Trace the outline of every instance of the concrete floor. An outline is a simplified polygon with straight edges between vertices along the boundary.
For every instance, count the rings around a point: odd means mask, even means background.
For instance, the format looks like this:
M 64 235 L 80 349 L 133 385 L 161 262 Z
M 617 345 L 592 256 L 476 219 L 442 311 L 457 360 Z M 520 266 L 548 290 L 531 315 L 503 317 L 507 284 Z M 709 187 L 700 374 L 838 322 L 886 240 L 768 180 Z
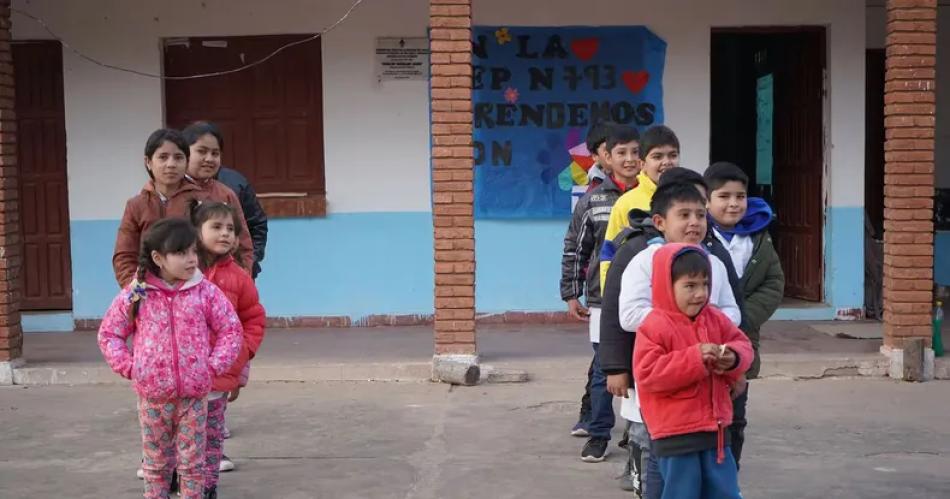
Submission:
M 228 412 L 234 436 L 225 447 L 240 469 L 223 476 L 219 491 L 222 498 L 394 498 L 428 499 L 503 498 L 630 498 L 614 485 L 623 459 L 617 447 L 607 463 L 589 465 L 578 460 L 583 440 L 568 436 L 582 387 L 579 382 L 550 380 L 517 385 L 491 385 L 463 388 L 427 383 L 259 383 L 248 388 Z M 761 380 L 751 386 L 750 425 L 741 478 L 745 498 L 862 498 L 881 497 L 950 498 L 950 383 L 903 384 L 880 379 L 834 379 L 811 381 Z M 140 447 L 132 391 L 121 385 L 98 386 L 0 387 L 0 495 L 5 498 L 140 498 L 141 482 L 134 477 Z

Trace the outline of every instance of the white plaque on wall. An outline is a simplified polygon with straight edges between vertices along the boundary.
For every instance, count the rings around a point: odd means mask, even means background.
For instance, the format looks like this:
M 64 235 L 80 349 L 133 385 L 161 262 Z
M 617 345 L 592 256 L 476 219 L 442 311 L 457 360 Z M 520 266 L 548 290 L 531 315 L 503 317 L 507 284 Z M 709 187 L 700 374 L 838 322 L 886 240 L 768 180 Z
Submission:
M 428 79 L 429 71 L 429 40 L 424 37 L 378 37 L 376 41 L 375 54 L 375 67 L 377 81 L 417 80 L 424 81 Z

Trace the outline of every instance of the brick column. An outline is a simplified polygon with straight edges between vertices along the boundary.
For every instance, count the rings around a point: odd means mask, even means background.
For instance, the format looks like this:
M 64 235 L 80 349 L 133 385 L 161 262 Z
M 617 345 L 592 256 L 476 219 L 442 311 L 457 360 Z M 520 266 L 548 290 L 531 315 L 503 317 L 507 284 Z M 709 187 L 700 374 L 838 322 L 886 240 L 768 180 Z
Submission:
M 884 282 L 884 347 L 902 367 L 906 362 L 917 363 L 916 359 L 902 359 L 900 353 L 915 339 L 922 339 L 930 345 L 933 278 L 933 227 L 936 31 L 937 0 L 887 0 L 887 17 L 885 107 L 885 141 Z
M 431 94 L 431 151 L 435 270 L 435 318 L 434 325 L 435 347 L 434 378 L 470 384 L 478 379 L 475 326 L 475 262 L 473 208 L 473 158 L 471 80 L 471 0 L 430 0 Z M 444 359 L 462 359 L 463 379 L 457 379 L 441 366 Z
M 19 275 L 22 262 L 22 255 L 19 220 L 17 152 L 13 70 L 11 44 L 10 0 L 0 0 L 0 384 L 13 382 L 10 368 L 22 355 L 22 334 L 19 309 L 20 291 Z

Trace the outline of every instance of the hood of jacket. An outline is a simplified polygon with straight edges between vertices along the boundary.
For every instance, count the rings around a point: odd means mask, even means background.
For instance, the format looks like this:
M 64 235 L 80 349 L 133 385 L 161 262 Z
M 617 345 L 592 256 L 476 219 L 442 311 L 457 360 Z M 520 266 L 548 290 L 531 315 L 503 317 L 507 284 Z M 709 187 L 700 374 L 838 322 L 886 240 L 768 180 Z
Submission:
M 676 258 L 688 252 L 697 252 L 706 258 L 708 263 L 708 255 L 700 246 L 681 243 L 669 243 L 662 246 L 653 256 L 652 291 L 652 304 L 654 309 L 661 310 L 679 321 L 691 322 L 692 318 L 686 316 L 679 308 L 676 302 L 672 280 L 672 265 Z M 707 275 L 712 276 L 711 268 Z M 707 305 L 709 299 L 707 294 Z
M 747 203 L 747 209 L 746 213 L 736 226 L 731 229 L 726 229 L 721 226 L 710 218 L 710 220 L 721 234 L 730 239 L 735 235 L 743 235 L 748 236 L 765 230 L 772 222 L 774 218 L 774 214 L 770 206 L 766 203 L 764 199 L 757 197 L 749 197 Z

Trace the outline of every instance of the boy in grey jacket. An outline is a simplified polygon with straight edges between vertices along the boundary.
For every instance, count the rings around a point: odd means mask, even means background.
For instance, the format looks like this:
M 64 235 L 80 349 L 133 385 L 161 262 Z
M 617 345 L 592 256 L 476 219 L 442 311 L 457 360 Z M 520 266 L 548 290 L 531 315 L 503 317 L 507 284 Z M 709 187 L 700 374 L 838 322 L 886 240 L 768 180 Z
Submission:
M 606 379 L 597 361 L 597 349 L 599 341 L 600 292 L 598 255 L 603 240 L 612 206 L 620 196 L 635 185 L 640 166 L 638 153 L 639 135 L 635 128 L 613 124 L 609 129 L 606 145 L 610 174 L 598 187 L 583 196 L 576 206 L 564 242 L 564 251 L 562 259 L 561 297 L 568 303 L 569 313 L 575 318 L 589 322 L 594 358 L 589 373 L 590 415 L 585 421 L 584 412 L 571 434 L 582 436 L 590 435 L 590 439 L 582 452 L 582 460 L 589 462 L 599 462 L 604 460 L 614 421 L 612 398 L 606 390 Z M 580 304 L 580 299 L 585 292 L 588 309 Z

